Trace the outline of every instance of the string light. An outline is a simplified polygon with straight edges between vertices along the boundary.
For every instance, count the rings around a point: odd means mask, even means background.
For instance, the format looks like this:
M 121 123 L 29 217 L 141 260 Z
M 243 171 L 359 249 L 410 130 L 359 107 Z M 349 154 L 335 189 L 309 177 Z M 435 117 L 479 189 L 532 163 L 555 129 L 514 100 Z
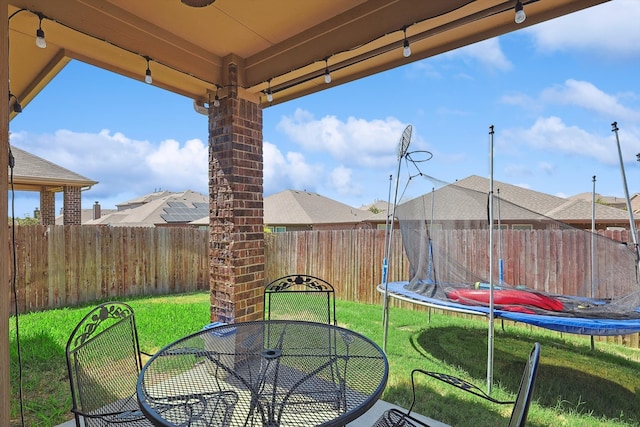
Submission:
M 332 83 L 331 82 L 332 80 L 328 66 L 328 59 L 329 58 L 325 59 L 325 63 L 324 80 L 326 84 Z
M 42 48 L 46 47 L 46 42 L 42 28 L 42 20 L 47 19 L 65 27 L 78 32 L 84 35 L 109 44 L 133 54 L 139 55 L 145 59 L 147 63 L 147 67 L 145 71 L 145 82 L 149 84 L 153 82 L 152 74 L 150 68 L 151 58 L 142 54 L 116 44 L 106 39 L 100 38 L 94 35 L 90 34 L 34 11 L 27 9 L 22 9 L 17 12 L 27 11 L 37 15 L 39 20 L 38 30 L 36 32 L 36 44 Z M 519 24 L 525 21 L 526 17 L 523 6 L 523 0 L 516 0 L 515 9 L 515 22 Z M 205 82 L 216 86 L 216 95 L 213 104 L 216 108 L 220 104 L 220 100 L 217 94 L 218 85 L 191 74 L 162 63 L 158 63 L 162 65 Z M 408 25 L 402 26 L 403 36 L 403 55 L 406 59 L 412 55 L 410 44 L 406 32 Z M 297 79 L 294 83 L 275 88 L 277 92 L 318 77 L 316 73 L 311 73 L 305 77 Z M 203 7 L 211 4 L 216 0 L 181 0 L 183 4 L 194 7 Z M 325 60 L 325 69 L 323 74 L 326 85 L 331 83 L 332 79 L 328 64 L 328 56 Z M 269 103 L 273 102 L 273 92 L 270 85 L 271 79 L 268 79 L 268 89 L 264 92 Z M 350 63 L 347 61 L 333 65 L 340 69 L 364 60 L 358 57 L 357 61 Z M 417 34 L 413 36 L 418 40 L 424 38 L 424 34 Z M 393 49 L 394 42 L 385 47 L 388 51 Z M 459 25 L 467 23 L 467 20 L 461 20 Z M 22 110 L 16 98 L 17 108 Z M 506 11 L 510 8 L 506 6 L 501 11 Z M 376 56 L 385 52 L 381 52 L 373 54 Z M 16 12 L 9 17 L 15 16 Z
M 526 19 L 526 13 L 524 12 L 523 5 L 521 0 L 517 0 L 516 2 L 515 9 L 515 23 L 519 24 L 523 23 Z
M 149 67 L 150 58 L 148 56 L 144 56 L 144 59 L 145 57 L 147 63 L 147 67 L 145 73 L 145 81 L 147 84 L 151 84 L 153 81 L 150 68 Z
M 220 100 L 218 94 L 218 86 L 216 86 L 216 91 L 214 99 L 213 106 L 216 107 L 216 108 L 220 106 Z
M 267 101 L 271 103 L 273 100 L 273 96 L 272 94 L 270 85 L 271 79 L 269 79 L 268 82 L 268 86 L 266 94 L 267 98 Z
M 37 13 L 37 15 L 39 19 L 39 23 L 38 28 L 36 31 L 36 44 L 38 47 L 43 49 L 47 47 L 46 42 L 44 31 L 42 29 L 42 21 L 44 17 L 41 13 Z
M 404 38 L 403 47 L 403 55 L 406 59 L 407 58 L 411 55 L 411 50 L 409 42 L 406 35 L 406 32 L 407 26 L 403 27 Z

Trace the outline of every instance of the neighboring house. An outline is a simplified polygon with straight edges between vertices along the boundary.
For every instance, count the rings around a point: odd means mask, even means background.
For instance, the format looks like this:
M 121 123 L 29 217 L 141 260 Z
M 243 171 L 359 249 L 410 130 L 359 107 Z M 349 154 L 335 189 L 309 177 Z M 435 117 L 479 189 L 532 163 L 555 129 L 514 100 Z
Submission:
M 366 220 L 375 228 L 384 230 L 388 225 L 388 218 L 391 218 L 393 211 L 393 204 L 382 200 L 378 200 L 373 203 L 366 205 L 360 207 L 361 210 L 365 210 L 370 212 L 373 214 Z
M 603 204 L 621 209 L 626 210 L 627 208 L 626 198 L 622 197 L 612 196 L 604 196 L 597 193 L 593 196 L 593 193 L 586 192 L 584 193 L 580 193 L 570 197 L 570 199 L 574 199 L 585 200 L 591 202 L 594 197 L 595 196 L 596 203 Z M 640 213 L 640 193 L 635 193 L 629 197 L 630 202 L 633 213 Z
M 592 210 L 595 206 L 595 221 L 597 229 L 618 228 L 629 228 L 629 217 L 627 211 L 601 204 L 592 205 L 590 201 L 564 198 L 535 191 L 494 180 L 494 195 L 504 202 L 499 205 L 503 215 L 502 226 L 506 228 L 529 229 L 537 228 L 537 222 L 543 220 L 537 214 L 583 229 L 590 229 L 592 222 Z M 490 186 L 490 179 L 473 175 L 412 200 L 406 203 L 420 204 L 422 211 L 430 205 L 433 197 L 437 221 L 464 221 L 468 224 L 487 222 L 487 199 Z M 522 210 L 509 209 L 508 202 L 526 209 Z M 457 187 L 475 190 L 476 194 L 460 191 Z M 495 211 L 494 218 L 498 219 L 499 214 Z M 635 219 L 636 225 L 640 221 Z
M 357 209 L 317 194 L 304 191 L 287 190 L 264 198 L 264 222 L 267 229 L 278 232 L 283 231 L 358 228 L 373 228 L 384 229 L 387 225 L 387 217 L 393 213 L 393 206 L 383 201 L 378 201 Z M 600 203 L 592 205 L 591 200 L 558 197 L 498 181 L 494 181 L 494 194 L 502 200 L 503 217 L 501 227 L 515 229 L 532 229 L 539 226 L 535 223 L 547 217 L 581 229 L 590 229 L 592 224 L 592 209 L 595 209 L 595 223 L 597 229 L 629 228 L 629 217 L 627 211 Z M 470 227 L 475 223 L 484 227 L 488 218 L 487 203 L 490 182 L 488 178 L 473 175 L 407 202 L 420 205 L 420 215 L 424 215 L 425 209 L 431 209 L 432 197 L 437 208 L 433 211 L 437 214 L 436 220 L 463 221 Z M 207 227 L 209 223 L 209 214 L 191 223 L 194 226 Z M 509 210 L 508 204 L 513 204 L 525 209 Z M 475 190 L 468 194 L 464 189 Z M 640 219 L 636 219 L 636 224 L 640 226 Z M 447 201 L 445 205 L 439 201 Z M 494 216 L 498 219 L 498 211 Z
M 91 209 L 81 209 L 81 224 L 85 224 L 90 221 L 97 219 L 112 213 L 117 212 L 117 209 L 102 209 L 98 201 L 96 201 Z M 61 214 L 55 217 L 55 221 L 56 225 L 63 225 L 63 215 Z
M 334 200 L 317 194 L 304 191 L 292 190 L 287 190 L 264 198 L 264 227 L 273 232 L 309 230 L 377 228 L 382 229 L 386 226 L 387 211 L 387 203 L 379 201 L 357 209 Z M 209 215 L 189 223 L 195 227 L 209 227 Z
M 116 205 L 117 211 L 87 222 L 86 225 L 99 225 L 141 227 L 157 227 L 186 226 L 193 221 L 208 215 L 209 211 L 208 196 L 189 190 L 182 192 L 171 192 L 165 191 L 153 193 Z
M 15 164 L 13 172 L 13 186 L 16 191 L 34 191 L 40 193 L 40 206 L 36 209 L 39 214 L 40 223 L 44 225 L 51 225 L 56 224 L 55 193 L 64 191 L 64 205 L 62 209 L 62 220 L 64 224 L 81 224 L 81 193 L 98 183 L 85 177 L 25 151 L 12 145 L 11 150 L 15 160 Z
M 368 220 L 376 215 L 368 210 L 358 209 L 323 196 L 305 191 L 291 190 L 286 190 L 264 198 L 264 223 L 266 228 L 274 232 L 289 231 L 312 230 L 347 229 L 371 228 L 375 226 Z

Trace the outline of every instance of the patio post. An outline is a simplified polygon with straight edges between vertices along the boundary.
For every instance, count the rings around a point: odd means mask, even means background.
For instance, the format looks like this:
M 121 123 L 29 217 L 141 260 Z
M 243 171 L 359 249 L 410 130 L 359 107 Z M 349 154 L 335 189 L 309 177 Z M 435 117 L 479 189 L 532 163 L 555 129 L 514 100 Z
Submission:
M 218 90 L 220 105 L 216 107 L 209 102 L 209 191 L 210 197 L 209 246 L 211 306 L 211 321 L 235 322 L 261 319 L 263 315 L 264 263 L 262 110 L 257 96 L 249 94 L 241 89 L 241 60 L 230 56 L 226 61 L 223 73 L 224 86 Z
M 8 150 L 9 128 L 9 104 L 3 101 L 8 100 L 8 85 L 3 83 L 0 87 L 0 110 L 0 140 L 3 147 L 0 151 L 0 205 L 0 222 L 5 225 L 0 228 L 0 293 L 0 347 L 0 427 L 9 427 L 10 393 L 9 332 L 8 328 L 9 320 L 9 305 L 11 300 L 10 263 L 8 216 Z M 0 82 L 9 82 L 8 0 L 0 0 Z

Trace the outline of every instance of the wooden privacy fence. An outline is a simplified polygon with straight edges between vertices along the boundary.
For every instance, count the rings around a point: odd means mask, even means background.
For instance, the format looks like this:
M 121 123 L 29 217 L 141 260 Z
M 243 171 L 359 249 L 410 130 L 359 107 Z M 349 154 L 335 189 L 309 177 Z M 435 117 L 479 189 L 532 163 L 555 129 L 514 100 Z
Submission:
M 81 226 L 19 226 L 11 230 L 10 237 L 15 231 L 16 271 L 16 289 L 18 297 L 18 310 L 22 312 L 76 305 L 97 300 L 127 296 L 179 293 L 209 289 L 208 246 L 208 231 L 181 227 L 142 228 Z M 11 312 L 15 312 L 12 294 Z
M 208 230 L 182 227 L 137 228 L 82 226 L 19 226 L 15 227 L 18 307 L 21 312 L 75 305 L 96 300 L 115 297 L 189 292 L 209 289 L 208 244 Z M 378 303 L 381 297 L 374 287 L 382 281 L 382 266 L 385 249 L 385 232 L 381 230 L 325 230 L 265 234 L 265 282 L 287 274 L 302 273 L 318 276 L 335 285 L 338 298 L 368 303 Z M 539 284 L 541 290 L 575 295 L 575 282 L 585 282 L 585 266 L 590 264 L 588 242 L 578 242 L 575 233 L 550 230 L 512 231 L 506 240 L 505 259 L 514 260 L 507 268 L 506 281 L 510 283 Z M 475 230 L 467 230 L 464 236 L 456 233 L 448 236 L 447 250 L 451 252 L 465 252 L 465 263 L 470 271 L 487 271 L 486 236 Z M 389 259 L 389 281 L 408 280 L 409 265 L 403 249 L 400 233 L 396 230 L 393 237 Z M 627 238 L 626 232 L 605 232 L 620 241 Z M 627 274 L 629 281 L 636 273 L 631 270 Z M 437 265 L 442 272 L 447 265 Z
M 141 228 L 81 226 L 17 226 L 15 230 L 16 270 L 16 286 L 19 313 L 68 306 L 110 298 L 190 292 L 209 289 L 208 243 L 209 235 L 207 230 L 183 227 Z M 283 275 L 298 272 L 319 276 L 335 285 L 338 298 L 373 303 L 379 302 L 379 295 L 374 288 L 381 280 L 382 260 L 384 252 L 384 230 L 335 230 L 329 231 L 275 233 L 265 234 L 265 278 L 267 282 Z M 398 232 L 393 245 L 393 258 L 402 262 L 390 272 L 390 280 L 401 280 L 405 275 L 404 260 Z M 11 312 L 14 313 L 14 300 L 12 295 Z
M 266 234 L 265 239 L 265 276 L 269 281 L 287 274 L 302 273 L 319 277 L 333 284 L 336 290 L 336 297 L 340 299 L 369 303 L 378 303 L 381 295 L 374 289 L 382 280 L 382 267 L 385 250 L 385 230 L 368 230 L 340 230 L 306 231 Z M 405 280 L 408 273 L 408 264 L 403 252 L 400 233 L 394 233 L 390 258 L 392 267 L 389 272 L 389 281 Z
M 143 228 L 76 226 L 17 226 L 15 230 L 17 275 L 15 283 L 18 297 L 18 311 L 23 312 L 76 305 L 97 300 L 132 296 L 180 293 L 209 289 L 208 231 L 194 228 Z M 382 298 L 376 287 L 382 280 L 382 266 L 385 250 L 385 232 L 381 230 L 326 230 L 265 234 L 265 283 L 286 274 L 303 273 L 320 277 L 334 285 L 339 299 L 369 303 L 380 303 Z M 555 292 L 571 294 L 572 278 L 584 277 L 584 268 L 590 261 L 585 242 L 579 243 L 575 234 L 548 230 L 512 231 L 505 246 L 505 259 L 513 258 L 517 262 L 508 273 L 522 283 L 543 276 L 541 288 Z M 396 230 L 392 239 L 389 268 L 389 281 L 408 280 L 409 264 L 403 250 L 400 232 Z M 466 261 L 470 269 L 486 267 L 476 243 L 469 249 L 469 237 L 449 237 L 450 251 L 469 251 Z M 609 236 L 626 242 L 627 232 L 605 232 Z M 392 306 L 413 307 L 408 303 L 392 301 Z M 556 268 L 561 260 L 563 269 Z M 11 308 L 13 313 L 14 303 L 12 295 Z

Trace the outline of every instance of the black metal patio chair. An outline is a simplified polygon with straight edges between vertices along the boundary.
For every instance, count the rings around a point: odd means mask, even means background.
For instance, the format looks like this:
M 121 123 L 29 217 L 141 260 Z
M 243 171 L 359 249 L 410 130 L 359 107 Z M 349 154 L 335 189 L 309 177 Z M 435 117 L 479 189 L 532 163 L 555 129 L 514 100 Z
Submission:
M 439 380 L 497 404 L 514 404 L 508 427 L 524 427 L 526 423 L 528 412 L 534 389 L 540 355 L 540 343 L 535 343 L 525 366 L 515 401 L 501 401 L 491 397 L 478 387 L 465 380 L 446 374 L 418 369 L 414 369 L 411 374 L 412 384 L 412 402 L 408 410 L 404 412 L 394 408 L 384 412 L 376 422 L 373 427 L 429 427 L 429 425 L 411 415 L 416 400 L 415 385 L 415 374 L 420 373 Z
M 331 284 L 317 277 L 300 274 L 295 274 L 278 278 L 267 285 L 264 291 L 264 320 L 297 320 L 312 321 L 336 325 L 335 310 L 335 291 Z
M 324 280 L 313 276 L 301 274 L 294 274 L 281 277 L 273 281 L 266 286 L 264 292 L 264 320 L 288 320 L 317 322 L 332 325 L 337 325 L 335 314 L 335 293 L 334 288 L 331 284 Z M 335 389 L 330 392 L 322 392 L 323 396 L 315 395 L 315 398 L 321 401 L 329 402 L 337 408 L 344 408 L 344 397 L 343 389 L 344 379 L 339 371 L 333 351 L 336 345 L 336 335 L 327 328 L 327 337 L 328 351 L 326 355 L 330 361 L 330 382 L 335 383 Z M 277 333 L 273 335 L 270 328 L 266 333 L 266 341 L 271 343 L 276 341 L 279 337 Z
M 78 324 L 73 331 L 66 345 L 66 357 L 76 426 L 152 426 L 139 409 L 136 393 L 136 384 L 142 364 L 134 313 L 129 305 L 119 302 L 107 302 L 92 309 Z

